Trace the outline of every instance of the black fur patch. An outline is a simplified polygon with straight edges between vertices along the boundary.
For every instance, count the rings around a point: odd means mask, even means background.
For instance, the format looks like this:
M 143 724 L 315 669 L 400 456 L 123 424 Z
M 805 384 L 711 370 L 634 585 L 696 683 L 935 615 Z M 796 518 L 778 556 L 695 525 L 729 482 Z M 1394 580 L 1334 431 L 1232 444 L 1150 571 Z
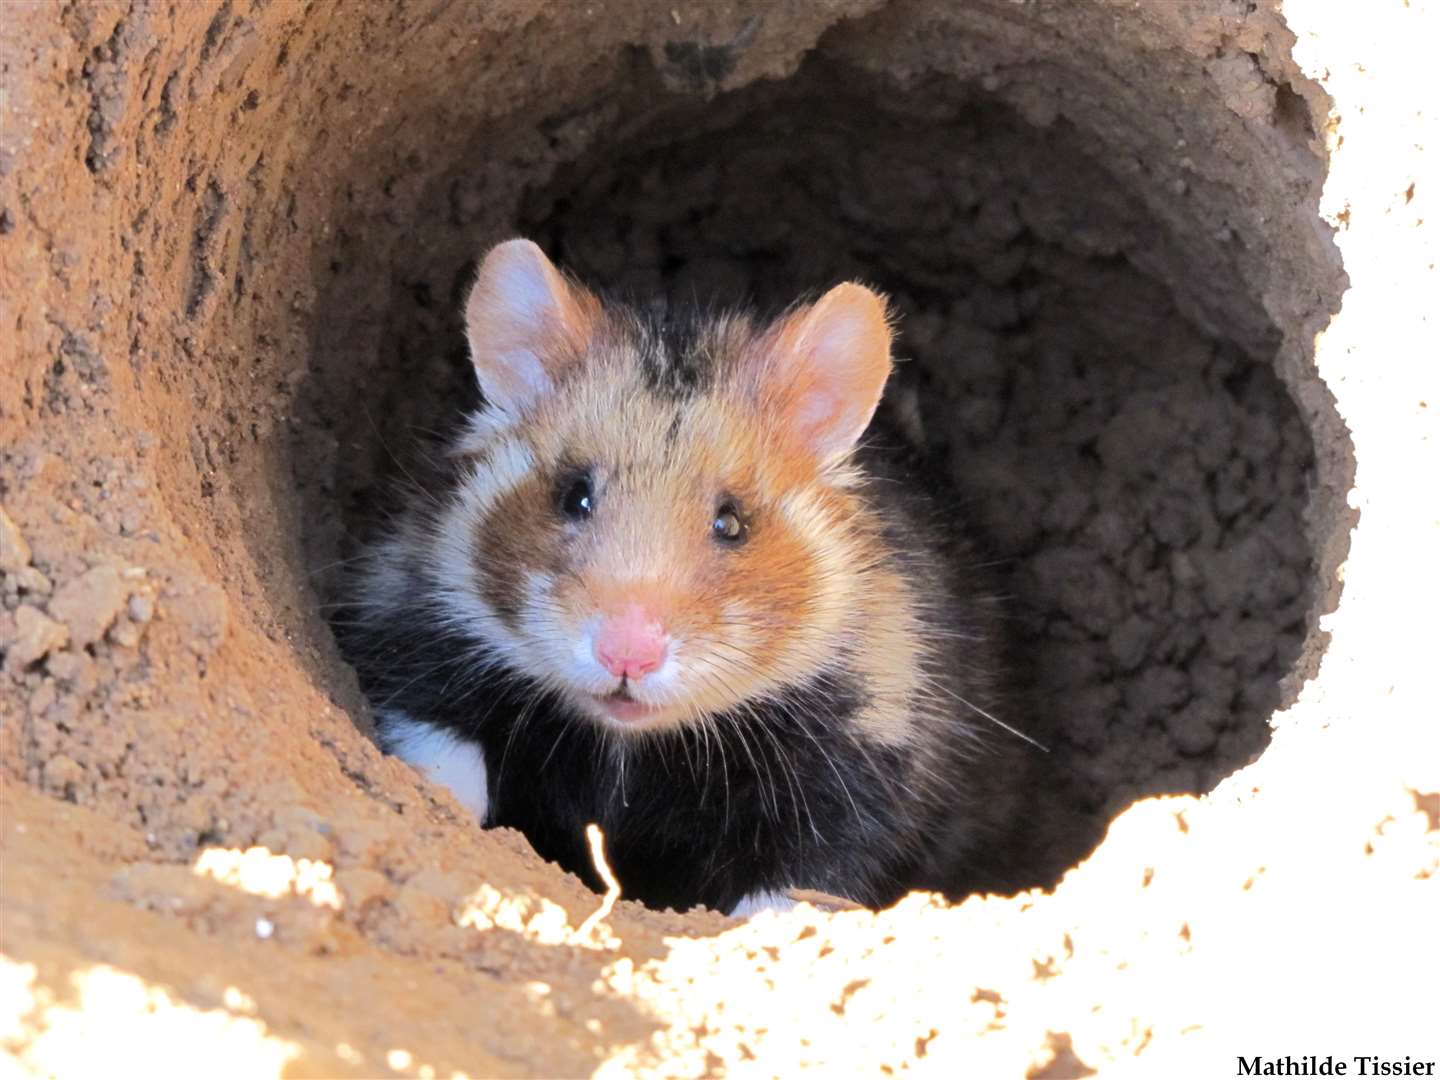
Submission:
M 708 389 L 714 381 L 715 358 L 707 333 L 707 321 L 692 309 L 663 306 L 651 306 L 634 311 L 634 346 L 639 354 L 641 371 L 647 387 L 663 397 L 679 400 L 685 400 Z
M 445 627 L 420 594 L 411 620 L 350 628 L 343 643 L 361 673 L 363 688 L 378 710 L 397 709 L 481 744 L 486 755 L 491 806 L 489 825 L 519 828 L 539 853 L 599 888 L 583 837 L 586 823 L 598 823 L 606 834 L 608 855 L 626 896 L 654 907 L 688 908 L 699 903 L 726 912 L 751 892 L 789 887 L 821 889 L 877 906 L 897 898 L 912 873 L 918 853 L 905 848 L 900 838 L 917 836 L 912 800 L 900 786 L 908 770 L 902 752 L 856 741 L 850 720 L 866 700 L 862 687 L 844 673 L 800 687 L 739 713 L 717 717 L 709 735 L 690 728 L 623 740 L 521 676 L 495 670 L 481 645 Z

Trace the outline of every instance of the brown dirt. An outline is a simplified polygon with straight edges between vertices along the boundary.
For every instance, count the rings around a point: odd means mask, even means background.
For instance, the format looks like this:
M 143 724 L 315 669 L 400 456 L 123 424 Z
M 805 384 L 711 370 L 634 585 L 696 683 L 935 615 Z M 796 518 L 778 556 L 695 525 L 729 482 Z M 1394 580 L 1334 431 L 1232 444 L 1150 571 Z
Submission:
M 1416 977 L 1439 962 L 1440 756 L 1432 672 L 1438 531 L 1436 241 L 1433 95 L 1422 81 L 1440 15 L 1418 0 L 1368 9 L 1363 34 L 1328 0 L 1092 3 L 831 0 L 824 4 L 241 3 L 9 5 L 0 24 L 0 505 L 0 771 L 4 787 L 0 1041 L 21 1073 L 83 1076 L 121 1060 L 148 1075 L 584 1075 L 912 1071 L 990 1075 L 1233 1075 L 1236 1054 L 1440 1055 Z M 800 912 L 747 923 L 619 905 L 594 934 L 575 932 L 598 900 L 507 833 L 475 831 L 451 800 L 372 747 L 365 708 L 324 624 L 335 565 L 380 504 L 379 483 L 424 429 L 464 402 L 455 297 L 482 246 L 521 229 L 614 288 L 775 300 L 857 273 L 896 295 L 909 355 L 894 418 L 962 488 L 965 514 L 1003 563 L 1033 718 L 1053 728 L 1050 775 L 1037 795 L 1032 882 L 1049 887 L 1109 830 L 1101 847 L 1054 889 L 947 906 L 916 896 L 883 914 Z

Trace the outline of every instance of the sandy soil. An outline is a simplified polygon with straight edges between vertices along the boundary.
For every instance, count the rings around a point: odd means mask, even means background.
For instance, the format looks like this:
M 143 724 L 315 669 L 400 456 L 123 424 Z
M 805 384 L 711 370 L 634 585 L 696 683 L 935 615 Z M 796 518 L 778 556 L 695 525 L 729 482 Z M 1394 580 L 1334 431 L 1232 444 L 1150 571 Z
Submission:
M 1376 5 L 1360 26 L 1329 0 L 1044 3 L 835 0 L 822 4 L 240 3 L 17 5 L 0 22 L 0 512 L 1 1046 L 18 1074 L 285 1075 L 525 1076 L 758 1074 L 1234 1075 L 1237 1054 L 1440 1058 L 1423 978 L 1440 962 L 1440 752 L 1433 675 L 1437 532 L 1436 115 L 1424 77 L 1440 14 L 1422 0 Z M 856 273 L 896 296 L 908 356 L 892 417 L 965 495 L 955 513 L 983 535 L 1012 594 L 1027 719 L 1053 742 L 1036 804 L 1029 892 L 947 905 L 918 895 L 885 913 L 801 911 L 747 923 L 619 906 L 583 929 L 600 898 L 536 858 L 519 835 L 474 830 L 451 799 L 372 747 L 365 707 L 324 623 L 337 565 L 383 504 L 383 479 L 466 399 L 454 302 L 479 249 L 520 229 L 614 288 L 775 301 Z

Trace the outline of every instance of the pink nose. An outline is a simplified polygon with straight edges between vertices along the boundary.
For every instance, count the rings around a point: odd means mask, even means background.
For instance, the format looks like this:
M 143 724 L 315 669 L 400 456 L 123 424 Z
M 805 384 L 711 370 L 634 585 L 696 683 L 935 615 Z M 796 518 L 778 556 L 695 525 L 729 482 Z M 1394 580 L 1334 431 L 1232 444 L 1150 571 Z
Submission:
M 617 613 L 605 616 L 594 640 L 593 652 L 598 662 L 613 675 L 631 680 L 638 680 L 658 668 L 664 661 L 669 639 L 662 623 L 642 606 L 631 603 Z

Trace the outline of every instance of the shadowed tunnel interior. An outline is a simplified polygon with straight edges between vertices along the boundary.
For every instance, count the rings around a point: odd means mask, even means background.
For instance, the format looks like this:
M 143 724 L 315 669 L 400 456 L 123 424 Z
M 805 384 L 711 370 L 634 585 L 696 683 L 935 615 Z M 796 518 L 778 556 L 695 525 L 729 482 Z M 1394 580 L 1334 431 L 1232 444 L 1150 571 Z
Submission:
M 386 483 L 476 401 L 458 313 L 482 247 L 513 234 L 530 236 L 580 279 L 638 303 L 778 306 L 856 277 L 890 295 L 900 331 L 884 417 L 958 492 L 946 516 L 978 538 L 1007 607 L 1013 722 L 1044 743 L 1022 884 L 1052 882 L 1097 842 L 1110 815 L 1144 794 L 1203 791 L 1259 754 L 1308 628 L 1316 566 L 1303 518 L 1315 471 L 1310 433 L 1271 363 L 1281 338 L 1222 249 L 1245 244 L 1239 234 L 1210 233 L 1201 246 L 1155 214 L 1146 173 L 1127 173 L 1097 153 L 1092 136 L 1062 116 L 1027 116 L 976 81 L 934 72 L 902 83 L 823 45 L 788 77 L 709 97 L 669 90 L 648 55 L 630 53 L 591 109 L 509 116 L 482 132 L 483 167 L 469 159 L 436 169 L 425 196 L 439 216 L 396 219 L 401 242 L 384 311 L 368 313 L 374 352 L 358 386 L 350 353 L 332 367 L 333 342 L 320 340 L 295 443 L 302 486 L 327 469 L 308 513 L 311 560 L 333 599 L 334 565 L 388 508 Z M 341 322 L 366 263 L 367 238 L 354 235 L 330 267 L 327 305 Z M 540 134 L 563 150 L 567 127 L 584 127 L 585 139 L 530 175 L 499 151 Z M 494 221 L 497 186 L 513 194 L 514 211 Z M 1204 294 L 1176 298 L 1189 280 Z

